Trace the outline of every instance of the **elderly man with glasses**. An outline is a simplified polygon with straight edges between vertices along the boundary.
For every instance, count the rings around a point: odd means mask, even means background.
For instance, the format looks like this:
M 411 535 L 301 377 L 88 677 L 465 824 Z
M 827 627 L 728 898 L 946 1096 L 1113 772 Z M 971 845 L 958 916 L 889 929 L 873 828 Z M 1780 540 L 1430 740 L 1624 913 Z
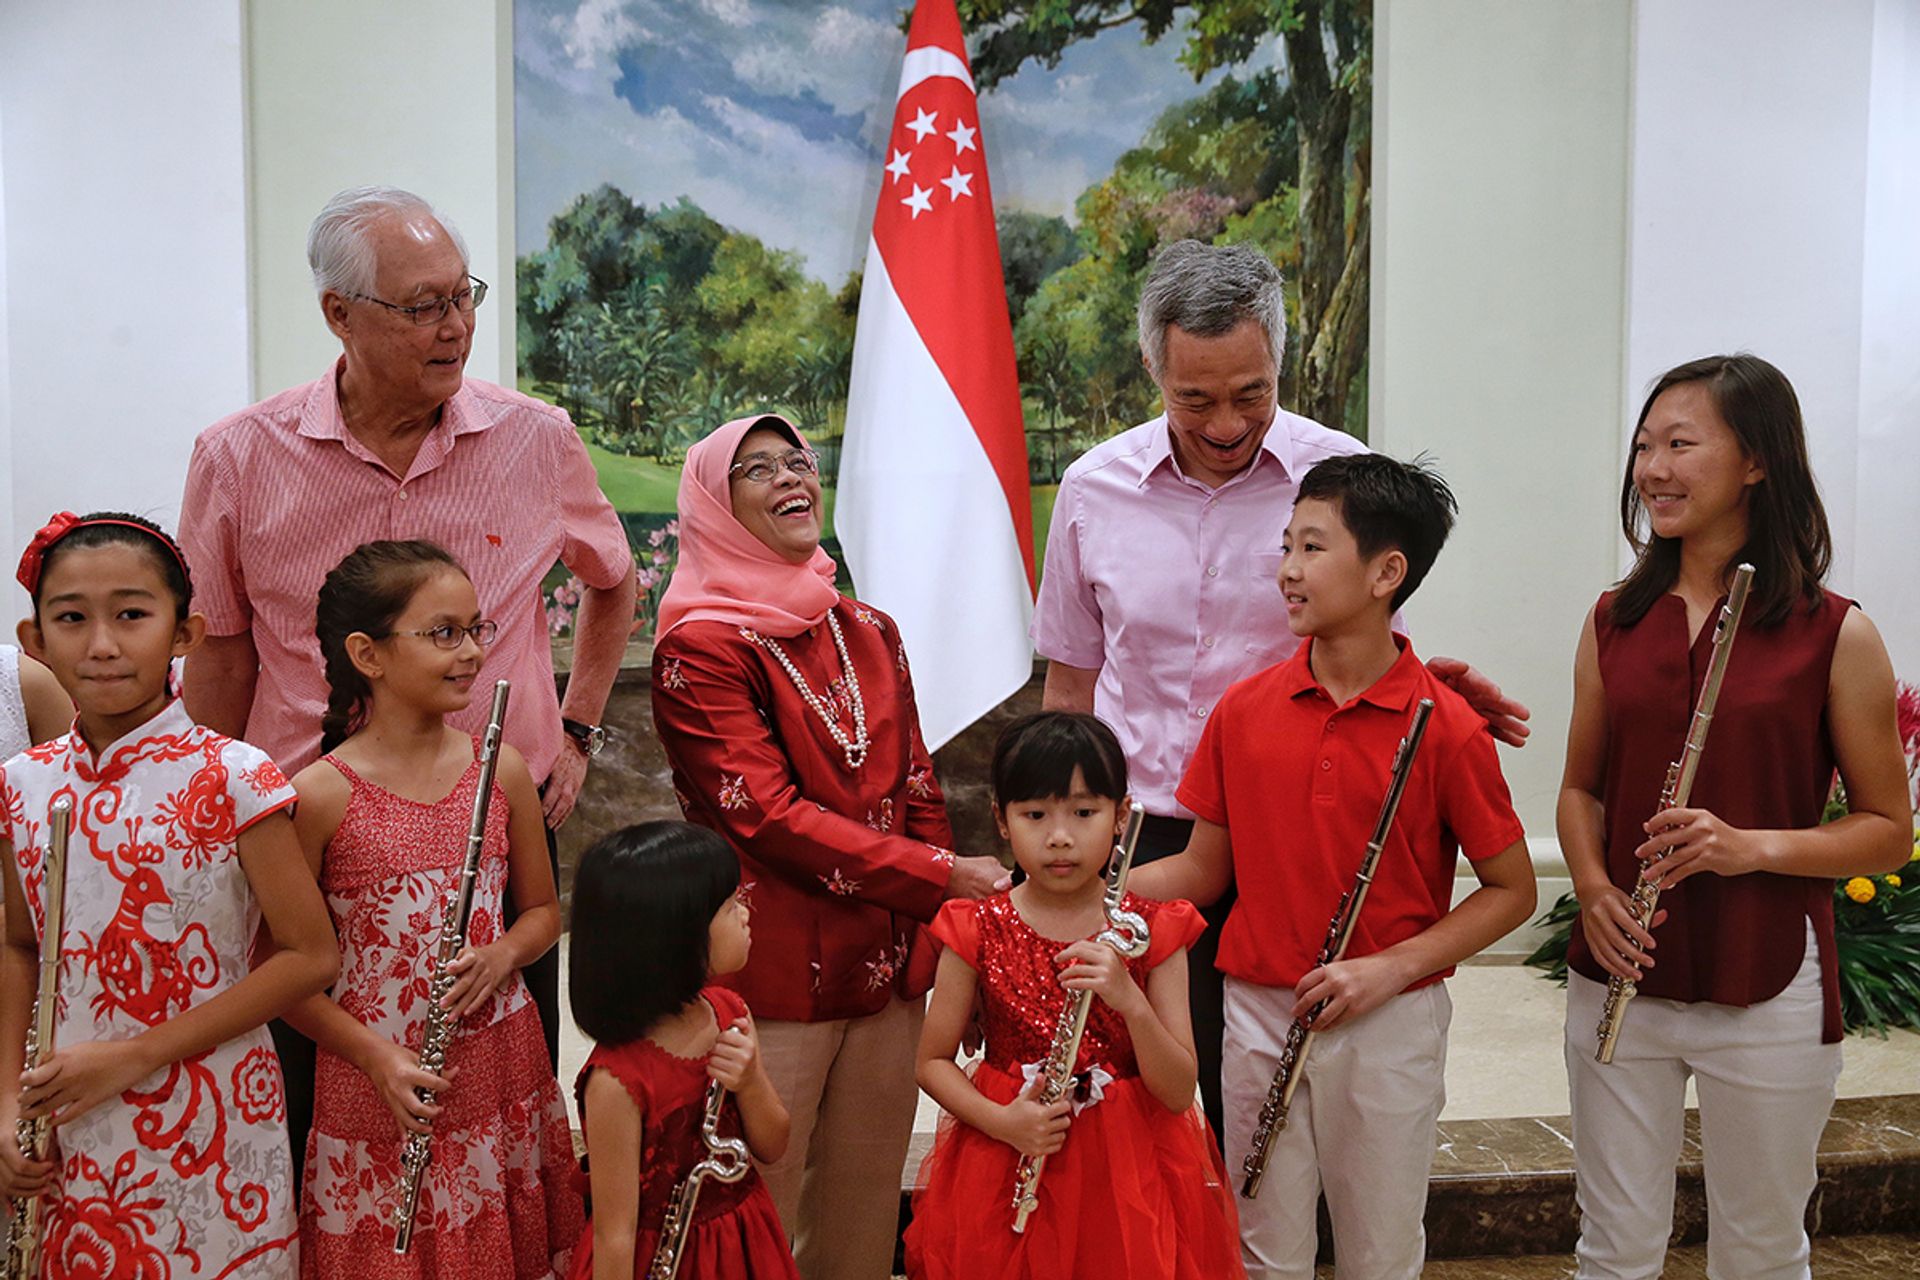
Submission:
M 416 194 L 370 186 L 339 192 L 315 218 L 307 247 L 321 314 L 344 350 L 324 376 L 234 414 L 199 435 L 188 471 L 180 529 L 209 636 L 185 667 L 185 698 L 196 721 L 266 749 L 289 775 L 316 759 L 327 689 L 314 629 L 317 592 L 325 574 L 361 542 L 426 537 L 446 547 L 467 568 L 485 616 L 498 622 L 484 675 L 515 682 L 505 736 L 540 780 L 549 830 L 570 813 L 602 735 L 599 725 L 633 618 L 635 583 L 630 546 L 571 421 L 556 407 L 463 375 L 486 284 L 470 275 L 466 245 L 449 221 Z M 586 585 L 576 622 L 573 666 L 563 702 L 556 695 L 540 583 L 559 560 Z M 553 1053 L 557 1034 L 557 955 L 526 970 Z M 455 722 L 478 730 L 487 716 L 487 700 L 479 699 Z

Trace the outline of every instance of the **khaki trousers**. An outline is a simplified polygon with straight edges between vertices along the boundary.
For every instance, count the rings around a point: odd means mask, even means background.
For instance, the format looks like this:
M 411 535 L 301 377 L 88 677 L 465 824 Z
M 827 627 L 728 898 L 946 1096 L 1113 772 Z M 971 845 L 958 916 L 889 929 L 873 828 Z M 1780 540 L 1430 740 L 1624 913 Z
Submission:
M 1445 1087 L 1444 1070 L 1452 1004 L 1443 982 L 1395 996 L 1370 1013 L 1314 1038 L 1285 1128 L 1274 1136 L 1260 1193 L 1255 1199 L 1238 1198 L 1243 1262 L 1250 1280 L 1313 1280 L 1317 1247 L 1317 1203 L 1324 1191 L 1333 1229 L 1337 1280 L 1418 1280 L 1425 1251 L 1423 1216 Z M 1260 986 L 1228 976 L 1225 981 L 1225 1032 L 1222 1089 L 1227 1124 L 1225 1149 L 1230 1181 L 1237 1191 L 1258 1118 L 1292 1022 L 1293 989 Z
M 1581 1228 L 1577 1255 L 1580 1280 L 1654 1280 L 1661 1274 L 1672 1223 L 1676 1167 L 1682 1152 L 1686 1081 L 1692 1076 L 1698 1095 L 1708 1218 L 1707 1273 L 1716 1280 L 1805 1280 L 1810 1274 L 1810 1243 L 1804 1229 L 1805 1208 L 1816 1184 L 1816 1149 L 1833 1102 L 1841 1063 L 1841 1045 L 1821 1043 L 1823 1004 L 1817 949 L 1809 925 L 1802 965 L 1783 993 L 1747 1008 L 1637 997 L 1630 1002 L 1611 1065 L 1595 1062 L 1595 1035 L 1607 985 L 1571 974 L 1565 1035 Z
M 791 1140 L 783 1159 L 761 1168 L 805 1280 L 886 1280 L 891 1276 L 899 1217 L 901 1184 L 917 1103 L 915 1056 L 925 1009 L 923 1000 L 894 1000 L 880 1012 L 860 1018 L 820 1022 L 761 1021 L 757 1026 L 767 1074 L 792 1117 Z

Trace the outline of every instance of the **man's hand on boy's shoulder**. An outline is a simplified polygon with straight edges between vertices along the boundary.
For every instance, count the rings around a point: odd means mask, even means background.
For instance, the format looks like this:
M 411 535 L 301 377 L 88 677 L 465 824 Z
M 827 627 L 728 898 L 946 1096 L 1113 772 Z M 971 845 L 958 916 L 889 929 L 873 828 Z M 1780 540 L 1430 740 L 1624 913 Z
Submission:
M 1434 657 L 1427 662 L 1428 669 L 1434 676 L 1466 700 L 1472 708 L 1486 720 L 1496 740 L 1512 747 L 1523 747 L 1530 734 L 1530 710 L 1523 704 L 1505 695 L 1497 684 L 1466 662 L 1449 657 Z

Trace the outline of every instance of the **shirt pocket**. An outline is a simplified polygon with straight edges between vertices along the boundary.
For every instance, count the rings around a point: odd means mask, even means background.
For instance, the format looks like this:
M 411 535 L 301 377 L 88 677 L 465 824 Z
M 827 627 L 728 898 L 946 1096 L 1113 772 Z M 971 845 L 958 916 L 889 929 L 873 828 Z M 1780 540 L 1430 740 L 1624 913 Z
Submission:
M 1289 636 L 1284 603 L 1278 584 L 1278 577 L 1285 553 L 1278 549 L 1250 551 L 1247 557 L 1248 569 L 1244 585 L 1247 594 L 1240 605 L 1241 631 L 1247 653 L 1257 656 L 1262 667 L 1279 660 L 1281 647 Z

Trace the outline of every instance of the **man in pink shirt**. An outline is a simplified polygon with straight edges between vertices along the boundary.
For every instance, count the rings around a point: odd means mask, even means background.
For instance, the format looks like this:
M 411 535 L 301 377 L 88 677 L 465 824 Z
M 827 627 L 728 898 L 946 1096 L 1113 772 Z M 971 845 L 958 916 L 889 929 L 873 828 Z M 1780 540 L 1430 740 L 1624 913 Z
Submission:
M 1183 850 L 1194 818 L 1174 797 L 1209 714 L 1229 685 L 1289 657 L 1297 647 L 1277 583 L 1282 541 L 1299 480 L 1318 460 L 1366 450 L 1364 443 L 1278 407 L 1278 374 L 1285 336 L 1280 274 L 1252 245 L 1209 246 L 1188 239 L 1162 250 L 1142 291 L 1137 314 L 1143 361 L 1161 392 L 1165 414 L 1095 446 L 1067 469 L 1056 500 L 1031 636 L 1047 665 L 1045 706 L 1097 713 L 1115 729 L 1127 755 L 1132 795 L 1150 814 L 1137 857 L 1143 862 Z M 1190 953 L 1191 1000 L 1202 1097 L 1216 1133 L 1223 1132 L 1219 1098 L 1221 981 L 1212 959 L 1231 896 L 1206 911 L 1211 927 Z M 1429 666 L 1491 720 L 1497 736 L 1516 745 L 1525 738 L 1527 711 L 1462 662 L 1437 657 Z
M 467 568 L 485 616 L 499 624 L 483 675 L 514 681 L 505 734 L 540 781 L 549 829 L 568 817 L 602 736 L 599 725 L 633 618 L 635 586 L 631 549 L 575 429 L 562 410 L 463 374 L 485 285 L 469 275 L 467 248 L 455 229 L 418 195 L 374 186 L 340 192 L 322 210 L 309 233 L 308 254 L 323 316 L 344 354 L 322 377 L 223 419 L 200 434 L 189 467 L 179 530 L 209 634 L 186 665 L 184 697 L 198 723 L 261 746 L 291 775 L 316 758 L 327 689 L 314 628 L 318 589 L 325 574 L 358 544 L 378 539 L 425 538 L 442 544 Z M 585 583 L 564 704 L 556 695 L 540 582 L 558 559 Z M 557 1033 L 557 953 L 526 969 L 553 1051 Z M 454 722 L 476 731 L 485 724 L 489 699 L 479 698 Z

